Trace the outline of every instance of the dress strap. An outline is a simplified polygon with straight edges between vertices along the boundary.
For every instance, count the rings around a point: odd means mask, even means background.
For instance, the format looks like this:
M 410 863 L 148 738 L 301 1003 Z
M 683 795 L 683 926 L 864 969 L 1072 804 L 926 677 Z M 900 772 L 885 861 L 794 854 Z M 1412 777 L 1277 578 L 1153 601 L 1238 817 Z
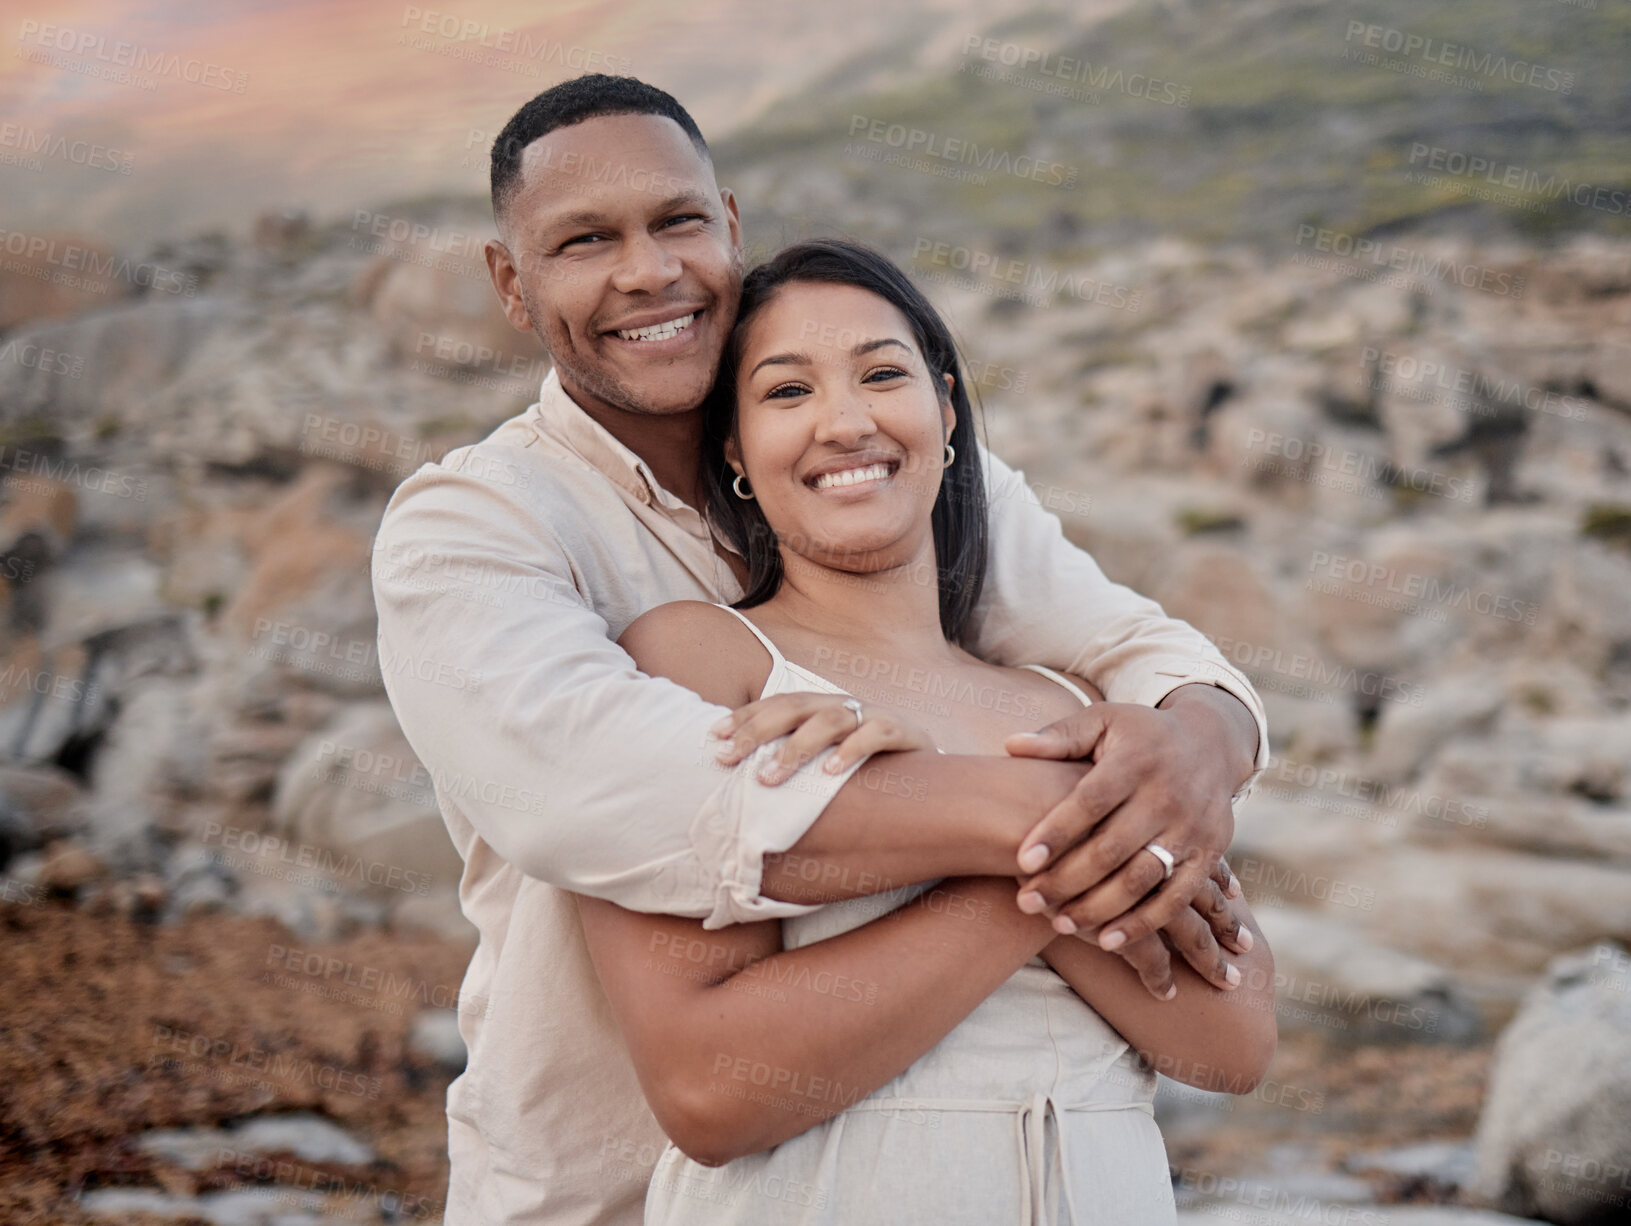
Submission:
M 1092 700 L 1083 690 L 1066 676 L 1047 667 L 1039 664 L 1027 664 L 1019 666 L 1045 676 L 1071 691 L 1081 701 L 1084 706 L 1092 706 Z
M 772 676 L 778 669 L 787 667 L 787 662 L 780 651 L 762 630 L 738 610 L 728 605 L 715 602 L 716 606 L 729 612 L 739 619 L 754 635 L 770 654 L 772 661 Z

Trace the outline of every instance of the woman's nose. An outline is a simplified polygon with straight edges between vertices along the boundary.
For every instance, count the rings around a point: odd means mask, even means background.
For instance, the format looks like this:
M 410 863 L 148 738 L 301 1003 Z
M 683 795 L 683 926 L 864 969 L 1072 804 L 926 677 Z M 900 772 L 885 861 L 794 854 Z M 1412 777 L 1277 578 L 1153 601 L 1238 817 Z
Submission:
M 866 396 L 857 390 L 845 389 L 825 397 L 817 425 L 817 441 L 852 445 L 858 440 L 866 438 L 876 432 L 876 425 L 871 406 Z

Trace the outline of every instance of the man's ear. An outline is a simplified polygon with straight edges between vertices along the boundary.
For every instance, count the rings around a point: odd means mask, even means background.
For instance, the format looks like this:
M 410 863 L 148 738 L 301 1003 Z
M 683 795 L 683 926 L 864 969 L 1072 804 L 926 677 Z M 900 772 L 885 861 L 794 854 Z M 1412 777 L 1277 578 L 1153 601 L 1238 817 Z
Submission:
M 743 244 L 738 202 L 730 189 L 720 187 L 720 196 L 725 209 L 729 233 L 733 249 L 733 263 L 739 275 L 745 271 L 745 252 Z
M 532 324 L 521 293 L 519 273 L 513 258 L 504 243 L 496 239 L 488 239 L 484 245 L 484 254 L 491 279 L 499 295 L 505 315 L 514 328 L 523 332 L 533 331 Z

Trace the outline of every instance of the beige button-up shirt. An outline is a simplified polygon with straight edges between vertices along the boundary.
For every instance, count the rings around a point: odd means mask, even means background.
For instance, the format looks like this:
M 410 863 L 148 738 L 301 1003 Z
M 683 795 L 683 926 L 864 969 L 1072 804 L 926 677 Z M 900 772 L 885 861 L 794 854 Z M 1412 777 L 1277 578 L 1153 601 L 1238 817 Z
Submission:
M 536 403 L 480 441 L 421 467 L 394 492 L 376 539 L 372 564 L 380 656 L 388 694 L 408 741 L 431 775 L 444 820 L 464 861 L 460 903 L 481 936 L 461 990 L 460 1023 L 470 1061 L 447 1095 L 451 1173 L 446 1226 L 636 1226 L 650 1172 L 665 1140 L 647 1106 L 589 958 L 570 891 L 599 896 L 636 910 L 701 917 L 711 926 L 804 913 L 808 908 L 759 896 L 763 855 L 793 846 L 845 781 L 808 765 L 777 788 L 757 783 L 753 759 L 730 770 L 716 764 L 707 729 L 726 712 L 686 688 L 639 672 L 615 640 L 643 610 L 680 598 L 731 603 L 743 594 L 698 512 L 659 486 L 646 463 L 575 405 L 551 372 Z M 975 654 L 1001 664 L 1039 663 L 1089 676 L 1112 701 L 1154 705 L 1175 687 L 1197 681 L 1218 684 L 1242 699 L 1259 723 L 1259 773 L 1269 745 L 1261 705 L 1250 683 L 1197 631 L 1104 575 L 1090 556 L 1071 545 L 1016 472 L 982 449 L 990 501 L 989 570 L 978 611 Z

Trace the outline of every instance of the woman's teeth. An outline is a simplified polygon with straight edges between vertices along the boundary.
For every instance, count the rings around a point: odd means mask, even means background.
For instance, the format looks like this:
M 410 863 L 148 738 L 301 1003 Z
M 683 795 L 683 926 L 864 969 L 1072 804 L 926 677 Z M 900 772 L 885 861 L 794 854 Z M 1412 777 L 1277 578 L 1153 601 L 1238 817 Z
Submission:
M 891 472 L 891 467 L 886 463 L 878 463 L 867 467 L 822 474 L 813 481 L 814 488 L 821 489 L 853 485 L 868 481 L 887 479 Z
M 633 341 L 648 341 L 669 339 L 688 327 L 694 320 L 696 316 L 694 312 L 669 321 L 638 329 L 626 330 L 618 330 L 617 335 L 623 339 Z

